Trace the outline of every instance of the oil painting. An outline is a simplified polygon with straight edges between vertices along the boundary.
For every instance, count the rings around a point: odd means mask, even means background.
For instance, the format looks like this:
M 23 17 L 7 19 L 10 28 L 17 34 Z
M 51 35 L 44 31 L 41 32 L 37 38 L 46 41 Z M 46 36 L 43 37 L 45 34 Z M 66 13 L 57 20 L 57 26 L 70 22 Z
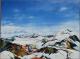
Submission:
M 79 22 L 80 4 L 80 0 L 0 0 L 1 6 L 1 23 L 0 42 L 0 59 L 80 59 L 80 55 L 79 57 L 80 51 L 80 39 Z

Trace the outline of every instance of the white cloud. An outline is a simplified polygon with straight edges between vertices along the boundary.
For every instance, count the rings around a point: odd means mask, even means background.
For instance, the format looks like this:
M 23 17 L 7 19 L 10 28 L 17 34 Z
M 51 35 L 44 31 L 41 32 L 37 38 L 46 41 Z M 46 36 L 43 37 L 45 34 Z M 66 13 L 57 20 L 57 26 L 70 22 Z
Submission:
M 61 7 L 59 11 L 65 11 L 69 8 L 66 7 Z
M 36 18 L 34 16 L 30 16 L 27 18 L 31 19 Z
M 21 10 L 17 9 L 12 10 L 15 12 L 21 12 L 19 11 Z
M 35 26 L 31 24 L 28 25 L 23 27 L 21 26 L 11 25 L 7 25 L 1 26 L 1 30 L 2 34 L 1 32 L 2 37 L 9 37 L 14 35 L 25 34 L 30 34 L 35 33 L 43 35 L 46 34 L 52 34 L 58 31 L 60 31 L 66 29 L 70 29 L 78 34 L 79 34 L 79 22 L 77 21 L 67 21 L 69 22 L 65 22 L 59 25 L 55 26 L 47 27 L 46 25 L 45 27 L 43 26 L 37 27 L 39 26 Z
M 77 33 L 75 34 L 79 34 L 79 21 L 77 20 L 78 21 L 71 20 L 73 21 L 66 22 L 62 24 L 61 28 L 64 29 L 71 29 L 73 31 Z
M 48 0 L 49 2 L 54 3 L 76 3 L 74 4 L 80 3 L 80 0 Z

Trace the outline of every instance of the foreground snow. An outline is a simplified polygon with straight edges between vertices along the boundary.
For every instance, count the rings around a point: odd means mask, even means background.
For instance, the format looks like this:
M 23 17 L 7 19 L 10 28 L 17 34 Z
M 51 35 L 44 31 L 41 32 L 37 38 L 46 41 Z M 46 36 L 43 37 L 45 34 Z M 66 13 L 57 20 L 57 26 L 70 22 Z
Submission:
M 36 48 L 37 50 L 45 47 L 47 47 L 55 48 L 59 51 L 57 53 L 53 53 L 53 52 L 49 54 L 50 53 L 39 52 L 35 52 L 29 55 L 26 55 L 22 57 L 19 58 L 24 59 L 31 59 L 35 57 L 39 57 L 39 58 L 43 56 L 45 59 L 69 59 L 67 58 L 72 59 L 80 59 L 79 56 L 80 52 L 79 48 L 80 50 L 80 42 L 78 41 L 74 41 L 74 40 L 69 38 L 69 36 L 74 35 L 74 33 L 71 33 L 67 31 L 63 31 L 65 32 L 60 32 L 56 34 L 57 35 L 52 37 L 44 36 L 37 36 L 37 35 L 34 37 L 30 36 L 24 37 L 15 37 L 15 40 L 10 42 L 13 44 L 22 45 L 26 46 L 24 45 L 31 45 L 33 50 L 33 48 Z M 9 51 L 2 51 L 0 54 L 0 59 L 11 59 L 11 58 L 15 59 L 14 56 L 14 54 Z M 67 47 L 66 41 L 71 41 L 69 42 L 73 43 L 77 45 L 71 49 L 69 48 L 70 49 L 65 48 Z M 58 44 L 56 46 L 56 43 L 60 43 Z M 44 42 L 42 41 L 45 40 Z M 62 41 L 64 42 L 61 42 Z
M 10 58 L 15 59 L 13 53 L 12 53 L 8 51 L 4 51 L 0 53 L 0 59 L 12 59 Z

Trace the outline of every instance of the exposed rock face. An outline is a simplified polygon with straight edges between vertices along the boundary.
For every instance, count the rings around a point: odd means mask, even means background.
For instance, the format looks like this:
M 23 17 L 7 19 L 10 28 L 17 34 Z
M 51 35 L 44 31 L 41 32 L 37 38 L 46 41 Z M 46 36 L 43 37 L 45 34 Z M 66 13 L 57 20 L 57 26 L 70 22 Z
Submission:
M 21 56 L 21 58 L 19 59 L 26 59 L 24 58 L 29 59 L 77 59 L 75 58 L 79 59 L 79 58 L 80 49 L 79 51 L 80 46 L 80 38 L 78 38 L 78 36 L 74 34 L 72 34 L 72 31 L 68 30 L 66 31 L 57 33 L 54 37 L 54 35 L 45 35 L 47 36 L 35 35 L 36 34 L 24 37 L 19 37 L 21 36 L 14 37 L 14 40 L 10 41 L 8 40 L 4 40 L 0 39 L 0 49 L 2 54 L 2 50 L 4 52 L 3 50 L 7 50 L 12 52 L 13 54 L 14 52 L 17 56 Z M 11 47 L 12 49 L 11 45 L 12 45 L 15 44 L 16 45 L 15 49 L 10 50 Z M 22 46 L 26 47 L 24 46 L 27 45 L 30 47 L 23 49 L 21 49 L 21 45 Z M 11 51 L 14 50 L 18 52 L 16 53 L 13 51 L 13 52 Z M 24 51 L 27 49 L 27 52 Z M 17 47 L 18 44 L 19 47 Z M 13 39 L 13 37 L 11 38 Z M 17 50 L 18 48 L 18 51 Z

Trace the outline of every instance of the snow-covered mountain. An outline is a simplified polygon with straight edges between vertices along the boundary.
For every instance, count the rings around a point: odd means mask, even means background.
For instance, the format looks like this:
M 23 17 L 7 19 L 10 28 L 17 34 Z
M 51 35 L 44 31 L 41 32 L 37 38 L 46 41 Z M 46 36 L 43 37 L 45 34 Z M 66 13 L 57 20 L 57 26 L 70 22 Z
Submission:
M 47 59 L 46 57 L 50 58 L 49 59 L 54 59 L 52 58 L 57 59 L 61 59 L 59 58 L 63 59 L 67 59 L 72 58 L 73 59 L 78 58 L 79 59 L 79 57 L 78 57 L 80 52 L 79 47 L 80 49 L 80 38 L 72 31 L 68 29 L 63 31 L 62 31 L 55 33 L 57 34 L 45 35 L 40 35 L 36 34 L 26 35 L 28 34 L 19 35 L 8 38 L 5 39 L 7 40 L 3 39 L 3 40 L 8 41 L 10 40 L 10 43 L 20 45 L 26 45 L 26 44 L 31 46 L 33 48 L 31 49 L 36 48 L 37 50 L 37 52 L 33 53 L 32 54 L 27 56 L 27 55 L 21 58 L 24 58 L 22 59 L 29 57 L 27 58 L 31 59 L 32 55 L 34 57 L 38 56 L 36 57 L 40 57 L 44 56 L 45 58 L 46 59 Z M 78 54 L 77 55 L 77 56 L 74 55 Z M 72 56 L 73 55 L 75 56 Z

